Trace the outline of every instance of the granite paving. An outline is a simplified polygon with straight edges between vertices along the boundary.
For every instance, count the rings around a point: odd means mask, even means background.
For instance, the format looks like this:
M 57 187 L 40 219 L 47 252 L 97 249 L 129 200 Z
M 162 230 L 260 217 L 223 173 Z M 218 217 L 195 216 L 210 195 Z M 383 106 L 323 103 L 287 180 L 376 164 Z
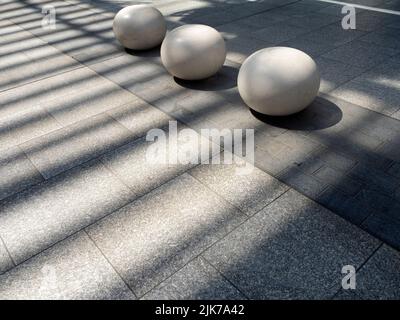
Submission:
M 342 29 L 342 5 L 316 0 L 164 0 L 144 1 L 159 9 L 165 17 L 169 31 L 183 24 L 204 23 L 220 31 L 226 43 L 227 58 L 223 67 L 216 75 L 202 81 L 186 81 L 174 78 L 163 68 L 159 47 L 146 51 L 125 50 L 114 37 L 112 27 L 114 15 L 125 6 L 144 2 L 139 0 L 3 0 L 0 9 L 0 299 L 379 299 L 399 299 L 400 223 L 400 0 L 356 1 L 356 29 Z M 242 63 L 255 51 L 269 46 L 286 46 L 300 49 L 314 58 L 320 70 L 321 82 L 319 96 L 302 112 L 286 117 L 269 117 L 250 110 L 240 97 L 237 87 L 237 76 Z M 344 290 L 342 268 L 348 264 L 356 269 L 356 289 Z M 43 11 L 46 7 L 56 9 L 55 25 L 47 25 Z M 210 136 L 206 130 L 219 130 L 220 136 Z M 254 154 L 252 148 L 249 132 L 254 133 Z M 236 128 L 236 140 L 230 141 L 229 136 Z

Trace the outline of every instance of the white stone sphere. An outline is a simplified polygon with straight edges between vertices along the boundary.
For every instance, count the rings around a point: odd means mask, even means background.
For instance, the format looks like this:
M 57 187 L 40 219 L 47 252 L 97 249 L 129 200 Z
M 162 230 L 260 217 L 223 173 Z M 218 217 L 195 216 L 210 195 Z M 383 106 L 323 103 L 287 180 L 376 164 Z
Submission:
M 241 66 L 238 77 L 238 88 L 240 95 L 246 104 L 252 109 L 260 113 L 273 116 L 283 116 L 296 113 L 304 109 L 314 100 L 318 93 L 320 84 L 320 76 L 317 65 L 311 57 L 302 51 L 293 48 L 285 47 L 272 47 L 257 51 L 247 58 Z
M 176 28 L 165 37 L 161 47 L 161 59 L 164 66 L 170 74 L 178 78 L 186 80 L 196 80 L 208 78 L 216 73 L 223 66 L 226 56 L 226 49 L 224 39 L 218 31 L 209 26 L 197 24 L 186 25 Z
M 125 48 L 136 50 L 141 50 L 150 49 L 160 45 L 164 38 L 167 30 L 165 20 L 160 11 L 153 7 L 146 5 L 133 5 L 121 9 L 116 15 L 113 22 L 113 30 L 116 37 Z

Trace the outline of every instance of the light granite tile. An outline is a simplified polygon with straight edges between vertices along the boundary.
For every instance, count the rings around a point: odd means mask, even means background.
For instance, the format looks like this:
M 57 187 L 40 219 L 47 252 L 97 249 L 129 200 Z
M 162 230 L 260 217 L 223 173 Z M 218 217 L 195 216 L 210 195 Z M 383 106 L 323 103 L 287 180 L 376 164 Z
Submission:
M 379 245 L 379 241 L 293 190 L 290 190 L 260 212 L 255 215 L 205 252 L 203 256 L 240 290 L 251 299 L 320 299 L 332 297 L 340 288 L 342 276 L 341 270 L 344 265 L 360 266 Z
M 127 91 L 121 88 L 110 81 L 105 80 L 97 86 L 76 91 L 75 94 L 71 94 L 66 96 L 61 96 L 44 102 L 40 105 L 47 110 L 56 120 L 64 126 L 66 126 L 79 121 L 110 110 L 117 107 L 131 102 L 134 103 L 138 98 Z
M 74 169 L 6 199 L 0 205 L 0 233 L 14 260 L 19 263 L 40 252 L 55 243 L 65 238 L 71 234 L 92 223 L 124 205 L 132 199 L 132 192 L 114 176 L 101 163 L 93 162 Z
M 8 252 L 1 239 L 0 240 L 0 274 L 1 274 L 12 268 L 14 265 Z
M 19 147 L 13 147 L 13 148 L 2 150 L 0 156 L 0 175 L 1 179 L 0 184 L 0 200 L 1 200 L 32 185 L 39 183 L 44 180 L 44 179 L 39 172 L 33 165 Z
M 53 300 L 83 300 L 136 299 L 133 294 L 84 232 L 80 232 L 38 255 L 6 273 L 0 276 L 0 298 L 6 300 L 44 300 L 48 299 Z
M 384 244 L 367 262 L 357 273 L 357 280 L 355 293 L 362 299 L 383 300 L 398 300 L 400 297 L 400 277 L 398 271 L 400 267 L 400 254 L 399 252 Z
M 101 159 L 102 163 L 107 167 L 127 185 L 131 188 L 136 195 L 142 195 L 147 192 L 176 177 L 186 171 L 195 166 L 203 160 L 208 160 L 212 155 L 220 152 L 220 147 L 188 128 L 182 125 L 178 125 L 178 135 L 174 134 L 172 129 L 168 125 L 161 127 L 164 131 L 157 133 L 165 134 L 166 140 L 159 138 L 155 142 L 151 135 L 142 138 L 119 148 L 104 155 Z M 188 135 L 179 137 L 185 129 Z
M 20 112 L 4 116 L 0 118 L 0 149 L 5 149 L 25 142 L 61 128 L 62 126 L 45 110 L 39 107 L 32 107 Z
M 21 147 L 32 162 L 38 169 L 46 179 L 97 157 L 109 151 L 119 147 L 133 140 L 134 137 L 132 133 L 108 115 L 102 114 L 81 121 L 64 128 L 27 142 L 21 145 Z
M 112 264 L 133 290 L 139 297 L 143 295 L 182 267 L 206 248 L 223 236 L 244 220 L 245 216 L 189 175 L 184 174 L 119 210 L 105 219 L 87 229 L 90 236 Z
M 68 72 L 28 84 L 9 90 L 0 93 L 0 101 L 3 106 L 0 110 L 0 117 L 16 114 L 22 111 L 26 111 L 27 105 L 34 106 L 43 103 L 47 100 L 73 95 L 88 88 L 94 88 L 107 80 L 97 74 L 88 68 L 80 68 Z
M 133 133 L 135 137 L 145 136 L 149 130 L 157 128 L 163 128 L 168 125 L 169 121 L 175 120 L 163 112 L 152 106 L 140 99 L 137 99 L 126 104 L 108 111 L 107 114 L 116 120 L 121 124 L 128 129 Z
M 226 280 L 211 266 L 202 258 L 196 258 L 172 276 L 145 295 L 142 299 L 147 300 L 233 300 L 238 300 L 246 298 L 241 293 Z
M 257 212 L 267 205 L 283 193 L 289 188 L 271 176 L 255 167 L 250 163 L 246 163 L 240 158 L 236 156 L 232 156 L 232 164 L 226 164 L 221 160 L 220 165 L 218 160 L 223 158 L 223 154 L 211 158 L 211 163 L 201 165 L 189 171 L 190 174 L 232 204 L 240 209 L 246 214 L 251 215 Z M 228 157 L 233 155 L 228 153 Z

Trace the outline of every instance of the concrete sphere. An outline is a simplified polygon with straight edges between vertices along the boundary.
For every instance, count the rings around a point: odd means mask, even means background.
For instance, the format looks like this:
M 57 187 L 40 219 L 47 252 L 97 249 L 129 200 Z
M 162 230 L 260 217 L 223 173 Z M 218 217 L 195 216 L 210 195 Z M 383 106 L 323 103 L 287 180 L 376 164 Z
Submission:
M 223 66 L 226 56 L 226 49 L 224 39 L 218 31 L 211 27 L 204 25 L 195 24 L 193 25 L 186 25 L 176 28 L 165 37 L 161 47 L 161 58 L 164 65 L 170 74 L 178 78 L 186 80 L 196 80 L 208 78 L 213 75 Z
M 316 64 L 312 58 L 303 52 L 294 48 L 282 47 L 272 47 L 257 51 L 246 59 L 240 69 L 238 77 L 238 89 L 242 98 L 247 105 L 254 110 L 260 113 L 273 116 L 284 116 L 299 112 L 305 108 L 314 100 L 318 93 L 320 84 L 320 75 Z
M 161 44 L 166 34 L 166 23 L 162 14 L 157 9 L 147 5 L 133 5 L 121 9 L 116 15 L 113 22 L 113 30 L 116 37 L 125 48 L 136 50 L 143 50 L 153 48 Z

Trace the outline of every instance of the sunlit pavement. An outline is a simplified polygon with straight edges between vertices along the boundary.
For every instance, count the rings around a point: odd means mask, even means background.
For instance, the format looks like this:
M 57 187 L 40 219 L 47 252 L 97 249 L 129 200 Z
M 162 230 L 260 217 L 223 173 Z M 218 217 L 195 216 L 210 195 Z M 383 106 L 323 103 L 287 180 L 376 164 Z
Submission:
M 0 6 L 0 299 L 343 299 L 400 298 L 400 105 L 400 14 L 400 0 L 353 1 L 368 8 L 356 9 L 356 29 L 342 29 L 342 5 L 324 1 L 268 0 L 263 1 L 223 0 L 90 1 L 3 0 Z M 195 83 L 173 79 L 161 65 L 158 48 L 144 52 L 126 52 L 114 39 L 112 24 L 115 13 L 127 4 L 152 3 L 166 16 L 169 31 L 182 24 L 201 23 L 213 26 L 223 34 L 228 50 L 225 66 L 212 78 Z M 256 117 L 240 99 L 236 85 L 238 69 L 247 56 L 257 50 L 268 46 L 290 46 L 304 51 L 315 59 L 321 71 L 320 95 L 305 111 L 284 119 Z M 178 120 L 180 128 L 191 128 L 197 131 L 199 141 L 206 139 L 200 130 L 205 128 L 255 129 L 255 165 L 246 176 L 237 174 L 238 164 L 150 164 L 145 156 L 150 144 L 144 137 L 151 128 L 167 128 L 171 120 Z M 356 268 L 356 290 L 343 290 L 344 265 Z M 55 9 L 55 26 L 43 24 L 44 13 Z

